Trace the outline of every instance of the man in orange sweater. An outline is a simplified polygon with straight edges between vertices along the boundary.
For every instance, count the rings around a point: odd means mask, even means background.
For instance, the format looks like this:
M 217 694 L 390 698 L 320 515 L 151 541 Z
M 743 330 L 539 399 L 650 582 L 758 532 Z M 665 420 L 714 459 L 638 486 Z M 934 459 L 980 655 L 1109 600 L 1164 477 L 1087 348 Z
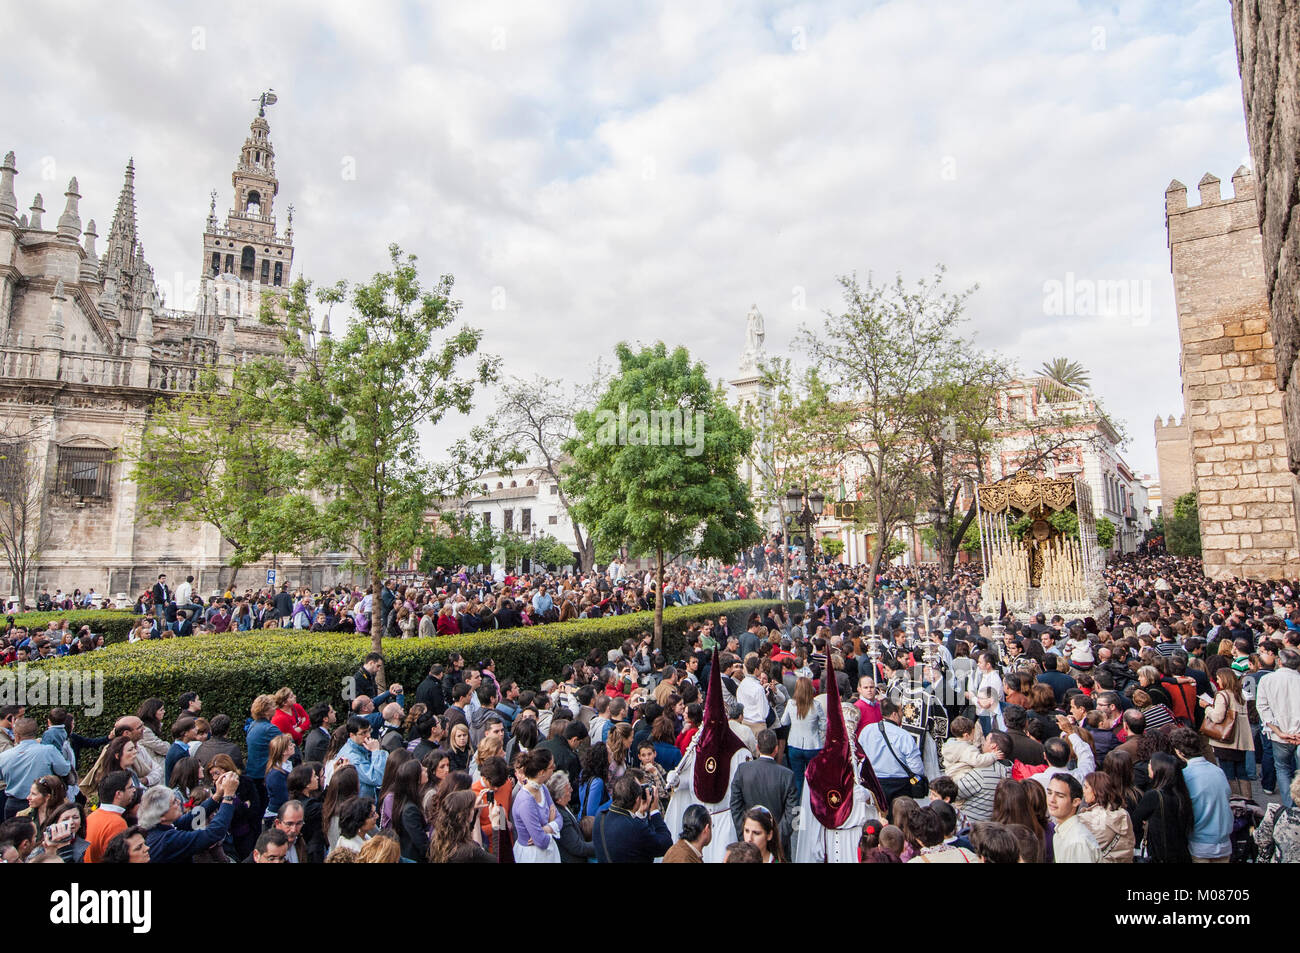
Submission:
M 128 828 L 124 813 L 135 797 L 135 786 L 129 773 L 125 771 L 114 771 L 105 776 L 98 787 L 99 807 L 87 817 L 87 837 L 88 845 L 84 858 L 85 863 L 96 863 L 101 862 L 110 839 Z

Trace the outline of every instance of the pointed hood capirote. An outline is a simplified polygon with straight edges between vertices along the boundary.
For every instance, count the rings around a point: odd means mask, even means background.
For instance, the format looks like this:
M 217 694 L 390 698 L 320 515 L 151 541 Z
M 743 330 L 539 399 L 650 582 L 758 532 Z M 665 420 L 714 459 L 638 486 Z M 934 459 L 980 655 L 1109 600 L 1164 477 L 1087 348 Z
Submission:
M 806 767 L 805 780 L 809 787 L 810 808 L 817 821 L 827 829 L 837 829 L 846 823 L 853 809 L 853 794 L 855 782 L 852 760 L 851 743 L 843 715 L 834 669 L 828 664 L 823 677 L 826 689 L 827 723 L 824 746 Z M 862 782 L 873 795 L 878 805 L 885 804 L 883 791 L 869 761 L 864 758 L 862 765 Z
M 713 652 L 708 691 L 706 697 L 704 715 L 695 752 L 693 783 L 694 795 L 700 801 L 707 804 L 720 802 L 727 794 L 730 782 L 730 767 L 732 756 L 743 746 L 743 742 L 731 728 L 723 703 L 719 652 L 716 646 Z

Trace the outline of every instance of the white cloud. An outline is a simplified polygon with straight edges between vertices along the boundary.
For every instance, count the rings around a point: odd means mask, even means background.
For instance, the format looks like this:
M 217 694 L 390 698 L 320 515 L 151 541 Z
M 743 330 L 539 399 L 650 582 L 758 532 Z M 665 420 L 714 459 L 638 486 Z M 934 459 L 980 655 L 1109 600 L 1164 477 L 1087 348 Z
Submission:
M 516 374 L 577 375 L 621 338 L 685 343 L 721 377 L 733 371 L 751 301 L 766 314 L 769 348 L 783 348 L 801 325 L 837 304 L 835 275 L 853 270 L 919 278 L 944 261 L 954 288 L 981 284 L 967 311 L 980 340 L 1031 366 L 1062 353 L 1090 366 L 1097 390 L 1135 436 L 1128 457 L 1141 470 L 1155 469 L 1151 419 L 1181 410 L 1177 338 L 1163 219 L 1163 188 L 1173 176 L 1192 184 L 1208 169 L 1226 181 L 1247 150 L 1229 13 L 1220 0 L 1192 4 L 981 3 L 653 3 L 631 8 L 567 0 L 557 3 L 400 4 L 238 4 L 181 11 L 169 3 L 28 5 L 10 10 L 3 126 L 20 162 L 20 205 L 39 187 L 52 208 L 71 174 L 82 182 L 82 217 L 108 227 L 127 155 L 135 155 L 142 236 L 160 277 L 197 270 L 209 188 L 229 207 L 229 176 L 260 89 L 274 86 L 281 100 L 269 113 L 281 182 L 277 211 L 296 204 L 297 268 L 320 281 L 365 277 L 382 267 L 390 240 L 418 254 L 431 274 L 454 273 L 468 319 L 486 329 L 485 344 Z M 1043 284 L 1071 273 L 1088 279 L 1150 282 L 1151 323 L 1044 315 Z M 55 156 L 61 182 L 33 182 L 41 157 Z M 507 310 L 490 309 L 495 288 L 506 289 Z M 795 287 L 805 289 L 807 311 L 792 310 Z M 355 162 L 355 181 L 340 175 L 345 156 Z

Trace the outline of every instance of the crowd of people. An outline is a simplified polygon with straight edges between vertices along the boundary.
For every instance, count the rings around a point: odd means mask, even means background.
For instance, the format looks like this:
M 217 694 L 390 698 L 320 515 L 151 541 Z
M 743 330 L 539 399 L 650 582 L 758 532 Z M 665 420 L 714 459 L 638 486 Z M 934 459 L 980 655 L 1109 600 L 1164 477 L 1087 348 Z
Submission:
M 71 712 L 54 708 L 39 726 L 19 705 L 0 709 L 0 781 L 4 783 L 0 855 L 6 862 L 503 862 L 1058 862 L 1300 862 L 1300 813 L 1295 762 L 1300 735 L 1300 584 L 1206 580 L 1196 560 L 1146 556 L 1116 559 L 1106 570 L 1111 612 L 1097 620 L 981 615 L 978 571 L 964 567 L 943 581 L 934 568 L 894 568 L 872 582 L 865 569 L 830 564 L 799 572 L 789 588 L 804 612 L 777 605 L 732 628 L 726 608 L 687 629 L 682 652 L 655 651 L 649 635 L 568 663 L 541 685 L 521 685 L 489 659 L 448 657 L 413 689 L 383 682 L 382 655 L 362 659 L 348 702 L 321 696 L 324 686 L 287 686 L 250 700 L 249 711 L 209 713 L 198 694 L 146 699 L 100 739 L 79 735 Z M 329 631 L 364 631 L 374 599 L 382 599 L 387 637 L 430 637 L 644 609 L 655 598 L 650 578 L 617 566 L 574 577 L 440 572 L 420 586 L 385 587 L 382 592 L 260 593 L 206 604 L 162 578 L 144 609 L 141 638 L 286 625 Z M 734 568 L 673 570 L 664 600 L 679 605 L 780 594 L 776 571 L 753 559 Z M 1258 804 L 1255 784 L 1277 804 Z M 246 741 L 232 740 L 236 718 Z

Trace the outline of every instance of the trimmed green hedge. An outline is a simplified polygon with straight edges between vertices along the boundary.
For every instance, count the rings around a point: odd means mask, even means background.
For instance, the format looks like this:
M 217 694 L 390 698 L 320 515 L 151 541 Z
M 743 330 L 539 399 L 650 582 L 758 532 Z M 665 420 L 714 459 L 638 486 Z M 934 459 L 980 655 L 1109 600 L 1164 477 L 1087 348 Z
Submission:
M 232 718 L 231 740 L 243 741 L 242 725 L 254 697 L 289 685 L 305 708 L 328 699 L 341 714 L 347 710 L 346 689 L 371 645 L 369 636 L 317 634 L 287 630 L 264 630 L 245 633 L 227 633 L 113 646 L 89 654 L 41 664 L 41 671 L 95 671 L 103 674 L 103 712 L 95 717 L 77 713 L 77 732 L 91 736 L 107 734 L 118 716 L 134 712 L 145 698 L 158 697 L 166 701 L 165 730 L 176 713 L 176 700 L 183 691 L 198 691 L 206 717 L 224 713 Z M 563 666 L 596 650 L 604 652 L 653 627 L 653 612 L 642 613 L 430 639 L 385 639 L 385 671 L 388 681 L 402 684 L 410 699 L 434 662 L 446 663 L 449 653 L 459 651 L 470 665 L 487 656 L 495 660 L 498 676 L 514 678 L 526 689 L 558 676 Z M 726 614 L 730 632 L 742 633 L 751 614 L 781 603 L 774 600 L 744 600 L 666 609 L 664 616 L 664 650 L 672 656 L 683 651 L 688 624 Z M 42 720 L 45 711 L 33 707 L 32 716 Z
M 24 627 L 31 631 L 45 628 L 51 621 L 60 622 L 67 618 L 74 634 L 84 625 L 89 625 L 94 635 L 103 634 L 107 644 L 125 643 L 136 622 L 142 616 L 130 610 L 73 610 L 69 611 L 31 612 L 14 615 L 15 625 Z

